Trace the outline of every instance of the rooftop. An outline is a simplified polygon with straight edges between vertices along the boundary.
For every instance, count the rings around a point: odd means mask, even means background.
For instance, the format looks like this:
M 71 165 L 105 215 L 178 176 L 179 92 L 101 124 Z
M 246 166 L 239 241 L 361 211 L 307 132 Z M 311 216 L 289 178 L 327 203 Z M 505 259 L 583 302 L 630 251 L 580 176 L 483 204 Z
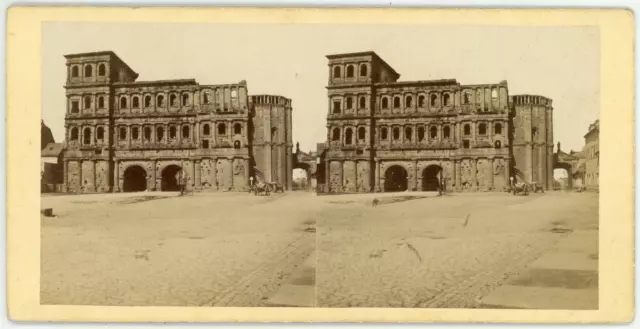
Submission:
M 97 56 L 108 55 L 113 57 L 122 64 L 129 70 L 137 77 L 138 73 L 133 70 L 129 65 L 118 56 L 115 52 L 109 50 L 107 51 L 97 51 L 93 52 L 77 53 L 64 55 L 65 59 L 69 59 L 81 57 Z
M 399 76 L 401 75 L 397 72 L 386 62 L 376 53 L 373 51 L 364 51 L 362 52 L 358 52 L 346 53 L 336 54 L 326 55 L 326 58 L 331 59 L 341 58 L 346 57 L 369 56 L 371 56 L 376 59 L 380 61 L 384 66 L 395 74 Z
M 41 156 L 44 157 L 58 157 L 62 151 L 63 149 L 63 144 L 61 143 L 50 143 L 45 146 L 45 148 L 41 150 Z

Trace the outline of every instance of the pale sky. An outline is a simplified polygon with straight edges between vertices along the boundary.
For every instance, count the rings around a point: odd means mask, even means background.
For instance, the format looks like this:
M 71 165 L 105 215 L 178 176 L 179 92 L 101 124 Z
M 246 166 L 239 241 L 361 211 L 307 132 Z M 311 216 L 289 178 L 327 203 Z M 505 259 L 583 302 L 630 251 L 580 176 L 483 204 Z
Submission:
M 306 25 L 272 24 L 268 25 L 129 23 L 74 23 L 48 22 L 43 24 L 42 95 L 43 120 L 52 129 L 56 142 L 62 142 L 64 134 L 65 93 L 63 86 L 66 78 L 65 54 L 112 50 L 141 76 L 137 80 L 150 80 L 195 78 L 200 84 L 225 84 L 247 79 L 249 94 L 275 94 L 291 98 L 293 103 L 293 140 L 305 151 L 314 150 L 316 143 L 326 140 L 327 91 L 328 69 L 326 55 L 330 54 L 373 50 L 401 74 L 400 81 L 454 78 L 462 84 L 496 83 L 507 79 L 510 94 L 538 94 L 554 99 L 554 139 L 561 142 L 563 151 L 582 149 L 587 128 L 599 115 L 599 32 L 597 27 L 502 27 L 399 25 Z

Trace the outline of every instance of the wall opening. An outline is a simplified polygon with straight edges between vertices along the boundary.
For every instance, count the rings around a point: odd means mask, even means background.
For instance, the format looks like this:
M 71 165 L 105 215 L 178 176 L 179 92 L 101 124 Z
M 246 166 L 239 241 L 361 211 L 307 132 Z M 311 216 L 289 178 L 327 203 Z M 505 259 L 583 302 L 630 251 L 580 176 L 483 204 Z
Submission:
M 395 165 L 388 168 L 385 173 L 385 177 L 384 190 L 385 192 L 406 191 L 408 188 L 408 176 L 407 171 L 403 167 L 398 165 Z
M 124 180 L 123 185 L 123 192 L 136 192 L 145 191 L 147 187 L 147 178 L 146 172 L 142 167 L 137 165 L 129 166 L 124 172 L 123 177 Z
M 442 168 L 438 165 L 430 165 L 424 169 L 422 175 L 423 175 L 422 182 L 422 191 L 439 191 L 441 184 L 441 176 Z
M 161 191 L 180 191 L 178 174 L 182 168 L 180 166 L 172 164 L 164 168 L 161 174 Z

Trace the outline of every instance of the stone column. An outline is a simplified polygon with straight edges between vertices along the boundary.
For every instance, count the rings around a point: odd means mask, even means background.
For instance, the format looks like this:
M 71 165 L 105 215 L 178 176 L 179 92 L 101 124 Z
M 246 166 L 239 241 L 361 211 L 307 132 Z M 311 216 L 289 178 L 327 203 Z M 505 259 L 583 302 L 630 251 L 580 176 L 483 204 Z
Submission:
M 151 185 L 149 189 L 151 191 L 156 191 L 156 189 L 157 181 L 156 183 L 157 177 L 157 160 L 155 159 L 153 159 L 151 165 L 152 166 L 151 171 Z
M 358 192 L 358 186 L 359 188 L 358 179 L 358 160 L 355 160 L 353 161 L 354 165 L 354 177 L 355 175 L 354 185 L 355 191 Z
M 422 178 L 418 176 L 418 164 L 416 159 L 414 159 L 413 162 L 413 186 L 413 190 L 416 191 L 420 190 L 421 188 L 421 186 Z
M 99 191 L 98 190 L 96 182 L 97 175 L 96 170 L 96 160 L 91 160 L 92 168 L 92 179 L 93 191 L 95 192 Z
M 195 171 L 195 160 L 192 160 L 190 161 L 189 162 L 188 174 L 189 178 L 188 182 L 192 183 L 187 185 L 191 185 L 191 189 L 192 191 L 195 187 L 194 181 Z
M 245 183 L 248 188 L 250 185 L 250 163 L 249 158 L 245 158 L 244 161 L 244 171 Z
M 452 184 L 454 185 L 453 189 L 454 191 L 459 190 L 460 186 L 460 160 L 454 159 L 453 161 L 452 180 Z
M 494 188 L 494 172 L 493 167 L 494 169 L 493 162 L 494 164 L 494 159 L 495 158 L 492 157 L 488 158 L 489 170 L 488 176 L 489 176 L 488 188 L 489 190 L 493 190 Z
M 525 156 L 525 171 L 524 169 L 525 180 L 529 183 L 533 182 L 532 181 L 532 175 L 533 169 L 532 162 L 533 144 L 528 144 L 526 145 Z
M 374 189 L 376 192 L 380 192 L 381 191 L 380 180 L 380 164 L 379 160 L 376 159 L 374 165 L 375 167 L 374 186 L 375 184 Z
M 195 136 L 195 144 L 198 146 L 196 147 L 200 147 L 200 137 L 199 139 L 200 133 L 200 123 L 198 122 L 196 122 L 195 125 L 194 138 Z
M 79 190 L 76 192 L 82 193 L 83 191 L 84 184 L 83 179 L 83 168 L 82 164 L 83 162 L 81 159 L 77 161 L 78 171 L 78 176 Z
M 504 174 L 505 184 L 510 184 L 510 158 L 508 157 L 504 157 L 503 160 Z
M 338 161 L 339 165 L 339 184 L 338 191 L 340 192 L 344 191 L 344 159 L 343 161 L 342 159 Z
M 477 158 L 473 158 L 471 159 L 472 167 L 472 187 L 475 191 L 476 190 L 478 186 L 477 175 Z
M 330 187 L 329 189 L 330 183 L 330 162 L 329 160 L 325 160 L 325 184 L 324 189 L 325 193 L 331 192 L 330 191 Z
M 127 125 L 126 127 L 127 137 L 127 148 L 130 149 L 131 147 L 131 125 Z
M 544 145 L 538 145 L 537 147 L 538 159 L 537 163 L 536 163 L 538 171 L 538 176 L 536 182 L 542 185 L 545 184 L 546 179 L 545 181 L 544 171 L 546 164 L 543 153 Z
M 114 168 L 114 180 L 112 190 L 114 192 L 120 192 L 120 186 L 119 167 L 119 161 L 116 159 L 114 162 L 115 167 Z
M 234 186 L 234 159 L 233 157 L 229 157 L 228 160 L 230 163 L 230 169 L 231 167 L 230 176 L 230 185 L 228 189 L 229 191 L 233 190 Z
M 212 164 L 211 173 L 213 177 L 212 182 L 213 188 L 215 188 L 215 190 L 218 190 L 219 188 L 217 170 L 217 163 L 218 159 L 217 158 L 213 158 L 212 160 Z
M 195 170 L 194 177 L 195 179 L 194 186 L 195 184 L 194 189 L 199 191 L 201 188 L 201 161 L 199 160 L 195 160 L 194 169 Z
M 65 159 L 63 163 L 63 192 L 67 192 L 69 191 L 68 180 L 68 176 L 69 160 L 67 160 Z
M 292 190 L 292 147 L 287 145 L 285 154 L 286 158 L 285 178 L 287 190 Z

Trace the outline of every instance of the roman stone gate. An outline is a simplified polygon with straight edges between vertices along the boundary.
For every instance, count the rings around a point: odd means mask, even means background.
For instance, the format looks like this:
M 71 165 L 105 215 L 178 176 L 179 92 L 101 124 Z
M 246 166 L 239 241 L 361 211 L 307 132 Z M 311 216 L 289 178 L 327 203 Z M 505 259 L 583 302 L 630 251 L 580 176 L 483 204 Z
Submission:
M 316 179 L 317 165 L 317 156 L 312 152 L 307 153 L 300 150 L 299 143 L 296 143 L 296 152 L 292 156 L 292 172 L 290 173 L 293 177 L 292 190 L 300 190 L 311 191 L 315 189 L 317 183 Z

